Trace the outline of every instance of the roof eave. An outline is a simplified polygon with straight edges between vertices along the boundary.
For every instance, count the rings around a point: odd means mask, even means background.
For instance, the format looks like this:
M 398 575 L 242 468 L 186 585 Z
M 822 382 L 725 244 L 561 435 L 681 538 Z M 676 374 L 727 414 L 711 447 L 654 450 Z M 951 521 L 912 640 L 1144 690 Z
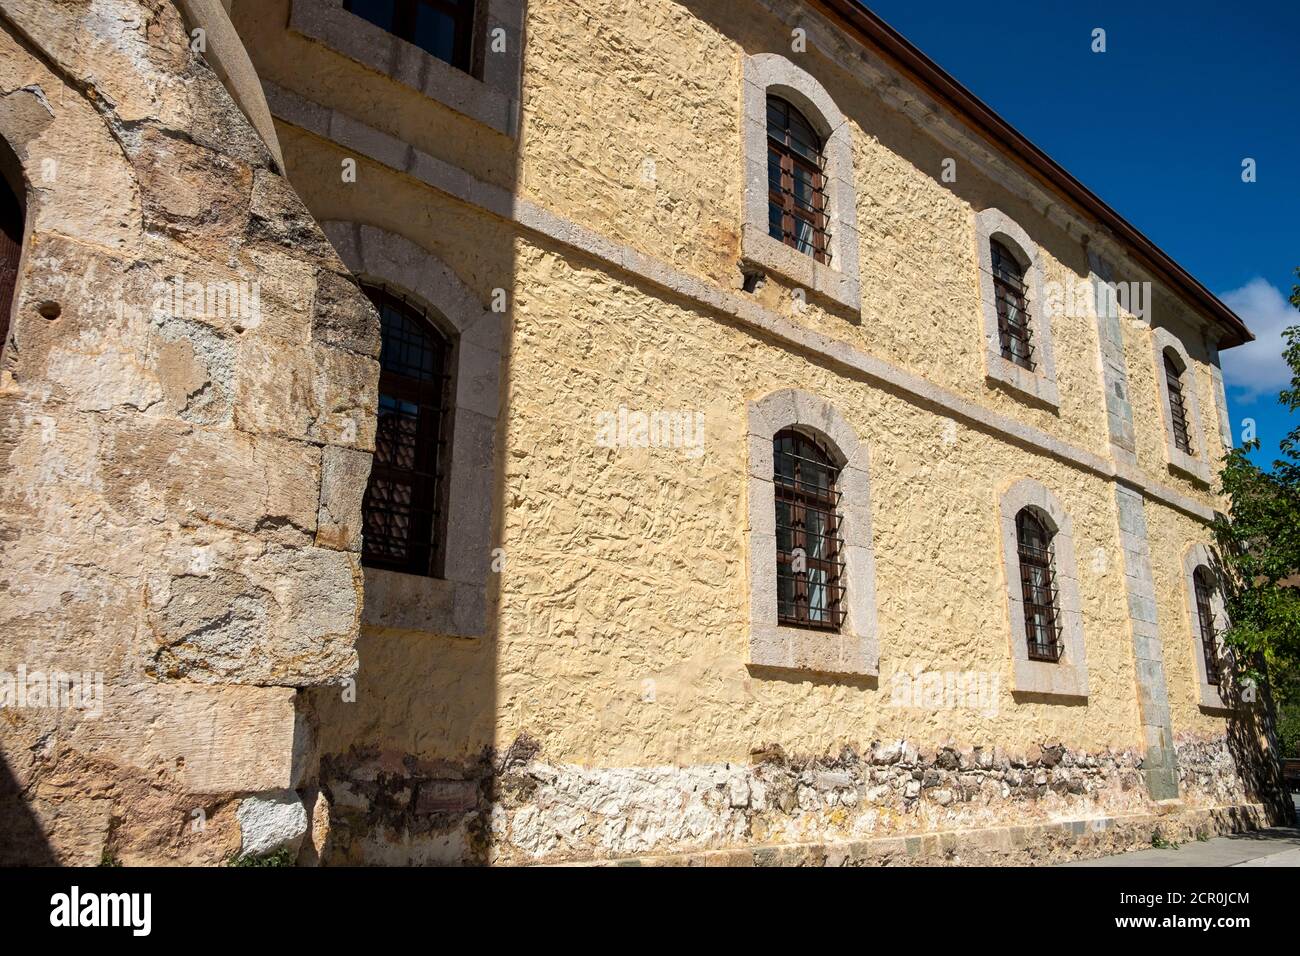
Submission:
M 1255 340 L 1253 335 L 1242 319 L 1152 241 L 874 13 L 852 0 L 807 0 L 861 43 L 877 50 L 922 87 L 954 109 L 957 116 L 1080 211 L 1110 229 L 1138 261 L 1197 306 L 1222 332 L 1217 344 L 1221 350 Z

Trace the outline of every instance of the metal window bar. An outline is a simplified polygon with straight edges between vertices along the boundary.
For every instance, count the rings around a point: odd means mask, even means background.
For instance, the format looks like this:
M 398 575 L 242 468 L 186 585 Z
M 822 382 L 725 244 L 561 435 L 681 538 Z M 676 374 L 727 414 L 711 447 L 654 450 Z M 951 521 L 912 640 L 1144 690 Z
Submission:
M 383 286 L 369 286 L 364 289 L 380 313 L 382 333 L 378 411 L 374 460 L 363 502 L 363 563 L 369 566 L 428 576 L 441 574 L 444 538 L 444 473 L 448 456 L 449 366 L 450 344 L 420 308 Z
M 1206 574 L 1203 568 L 1197 568 L 1193 576 L 1194 588 L 1199 622 L 1200 638 L 1204 660 L 1207 683 L 1213 686 L 1219 685 L 1221 670 L 1217 647 L 1212 600 L 1213 587 L 1206 578 Z
M 1031 371 L 1035 370 L 1034 351 L 1023 270 L 1013 256 L 999 243 L 994 240 L 991 244 L 992 274 L 997 312 L 1000 347 L 1003 358 Z
M 774 437 L 774 477 L 777 541 L 777 600 L 778 622 L 784 625 L 837 632 L 844 622 L 844 548 L 839 519 L 840 493 L 836 487 L 839 472 L 829 455 L 815 441 L 797 432 L 783 431 Z
M 769 211 L 769 235 L 827 265 L 831 259 L 825 161 L 820 141 L 812 127 L 797 109 L 777 97 L 767 99 Z
M 1164 356 L 1166 379 L 1175 446 L 1187 455 L 1193 454 L 1187 413 L 1182 391 L 1181 372 L 1167 351 Z
M 1026 509 L 1017 516 L 1017 540 L 1028 653 L 1030 660 L 1057 662 L 1061 659 L 1064 650 L 1053 549 L 1048 531 L 1038 518 Z

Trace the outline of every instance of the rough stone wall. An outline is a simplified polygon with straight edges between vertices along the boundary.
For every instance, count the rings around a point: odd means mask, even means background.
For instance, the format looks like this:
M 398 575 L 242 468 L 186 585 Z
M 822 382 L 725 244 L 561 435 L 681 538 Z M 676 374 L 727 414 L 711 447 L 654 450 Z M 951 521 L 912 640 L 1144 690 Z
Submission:
M 484 642 L 388 635 L 368 637 L 356 702 L 326 708 L 332 754 L 324 778 L 333 821 L 326 861 L 523 860 L 547 847 L 556 854 L 666 852 L 686 846 L 744 845 L 760 832 L 709 792 L 725 764 L 746 767 L 753 749 L 776 740 L 791 754 L 864 753 L 871 740 L 911 740 L 916 746 L 1001 747 L 1010 755 L 1054 739 L 1083 754 L 1144 754 L 1117 507 L 1112 484 L 973 430 L 948 426 L 927 411 L 615 280 L 598 267 L 523 243 L 519 253 L 502 539 L 507 552 L 495 637 Z M 872 487 L 882 668 L 879 682 L 756 673 L 746 666 L 744 553 L 745 398 L 794 385 L 833 401 L 872 449 Z M 1011 695 L 1006 675 L 1009 640 L 994 519 L 1001 482 L 1029 474 L 1052 486 L 1074 519 L 1090 678 L 1086 707 Z M 699 407 L 701 381 L 707 381 L 705 453 L 693 460 L 672 449 L 594 448 L 595 413 L 601 409 Z M 992 708 L 914 706 L 896 703 L 893 680 L 918 669 L 930 673 L 979 672 L 1000 679 Z M 499 764 L 479 750 L 486 729 L 503 753 L 520 734 L 535 737 L 560 790 L 510 788 Z M 898 814 L 898 829 L 1013 821 L 1040 804 L 1008 803 L 998 790 L 986 803 L 953 799 L 958 809 Z M 1194 673 L 1181 664 L 1167 671 L 1177 729 L 1223 735 L 1227 720 L 1185 704 L 1195 692 Z M 601 803 L 609 807 L 647 804 L 653 840 L 605 840 L 619 813 L 596 814 L 586 802 L 610 786 L 628 798 Z M 1150 808 L 1148 795 L 1098 780 L 1097 794 L 1055 805 L 1057 817 Z M 1205 532 L 1194 521 L 1152 504 L 1159 568 L 1177 567 L 1163 528 L 1183 542 Z M 1162 580 L 1158 617 L 1166 645 L 1193 662 L 1184 613 Z M 802 824 L 777 817 L 762 833 L 773 839 L 799 831 Z M 460 686 L 477 685 L 488 669 L 494 694 L 475 701 Z M 686 821 L 690 793 L 704 801 L 699 833 Z M 422 806 L 420 795 L 436 791 L 459 803 Z M 854 831 L 817 824 L 821 835 Z
M 972 212 L 994 205 L 1025 227 L 1041 248 L 1046 282 L 1086 286 L 1090 271 L 1081 221 L 1067 232 L 1031 196 L 1027 174 L 997 175 L 975 157 L 952 147 L 899 108 L 911 95 L 879 57 L 869 58 L 888 80 L 876 83 L 817 46 L 813 17 L 800 15 L 801 4 L 754 4 L 751 14 L 738 18 L 727 0 L 596 0 L 540 0 L 529 5 L 519 177 L 520 193 L 604 234 L 726 288 L 739 286 L 740 131 L 740 56 L 777 51 L 812 73 L 832 95 L 852 131 L 862 306 L 861 317 L 846 316 L 813 299 L 800 304 L 787 282 L 770 274 L 758 294 L 765 305 L 837 340 L 894 363 L 981 404 L 1103 456 L 1110 454 L 1096 320 L 1089 314 L 1058 316 L 1052 322 L 1061 404 L 1058 415 L 985 385 Z M 1208 503 L 1213 495 L 1165 469 L 1163 445 L 1147 445 L 1141 463 L 1147 476 Z M 807 51 L 791 52 L 791 28 L 810 27 Z M 1200 402 L 1206 436 L 1214 436 L 1213 398 Z M 1128 357 L 1153 376 L 1149 338 L 1145 349 Z M 939 171 L 949 157 L 956 162 L 956 182 L 942 182 Z M 1149 278 L 1125 260 L 1116 279 Z M 1188 345 L 1197 364 L 1208 361 L 1204 349 Z M 613 116 L 618 118 L 618 136 L 608 135 Z M 764 12 L 768 5 L 781 9 L 780 17 Z M 1161 302 L 1167 318 L 1172 296 Z
M 167 0 L 3 0 L 0 4 L 0 133 L 19 157 L 27 185 L 27 235 L 0 387 L 0 672 L 88 674 L 103 682 L 98 706 L 42 706 L 33 696 L 0 710 L 0 859 L 33 862 L 219 861 L 240 850 L 251 794 L 297 788 L 315 778 L 313 717 L 299 691 L 353 674 L 361 590 L 354 540 L 373 441 L 378 321 L 248 121 L 190 41 L 190 26 Z
M 861 752 L 851 746 L 817 757 L 787 755 L 778 744 L 757 748 L 744 762 L 688 766 L 593 767 L 545 762 L 535 739 L 520 737 L 508 749 L 459 765 L 444 761 L 386 760 L 375 750 L 360 749 L 326 761 L 323 790 L 333 822 L 320 849 L 323 863 L 442 864 L 473 860 L 497 864 L 602 860 L 801 844 L 841 845 L 898 836 L 1091 821 L 1156 813 L 1142 776 L 1143 755 L 1133 750 L 1074 751 L 1058 743 L 1009 754 L 1000 747 L 923 750 L 907 741 L 875 742 Z M 1258 808 L 1225 741 L 1184 739 L 1178 749 L 1185 809 L 1169 818 L 1175 827 L 1198 810 Z

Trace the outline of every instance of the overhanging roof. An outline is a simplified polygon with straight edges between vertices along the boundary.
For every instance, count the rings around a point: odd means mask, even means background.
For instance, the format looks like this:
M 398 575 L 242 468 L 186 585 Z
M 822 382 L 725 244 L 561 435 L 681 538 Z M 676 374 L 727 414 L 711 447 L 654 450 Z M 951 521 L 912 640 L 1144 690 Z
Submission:
M 1031 175 L 1069 201 L 1075 208 L 1109 228 L 1127 247 L 1130 255 L 1190 302 L 1224 331 L 1218 348 L 1229 348 L 1255 339 L 1243 320 L 1147 237 L 885 22 L 854 0 L 809 0 L 810 5 L 818 9 L 853 38 L 884 55 L 890 62 L 942 102 L 947 103 L 964 122 L 1025 168 Z

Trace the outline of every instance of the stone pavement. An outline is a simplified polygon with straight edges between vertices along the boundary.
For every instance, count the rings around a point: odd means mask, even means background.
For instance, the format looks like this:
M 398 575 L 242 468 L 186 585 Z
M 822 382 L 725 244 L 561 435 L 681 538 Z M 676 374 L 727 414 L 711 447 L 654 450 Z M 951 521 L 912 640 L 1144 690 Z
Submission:
M 1241 833 L 1200 842 L 1183 843 L 1176 848 L 1142 850 L 1113 856 L 1064 864 L 1070 866 L 1113 867 L 1230 867 L 1241 866 L 1300 867 L 1300 828 L 1282 828 L 1278 827 Z

